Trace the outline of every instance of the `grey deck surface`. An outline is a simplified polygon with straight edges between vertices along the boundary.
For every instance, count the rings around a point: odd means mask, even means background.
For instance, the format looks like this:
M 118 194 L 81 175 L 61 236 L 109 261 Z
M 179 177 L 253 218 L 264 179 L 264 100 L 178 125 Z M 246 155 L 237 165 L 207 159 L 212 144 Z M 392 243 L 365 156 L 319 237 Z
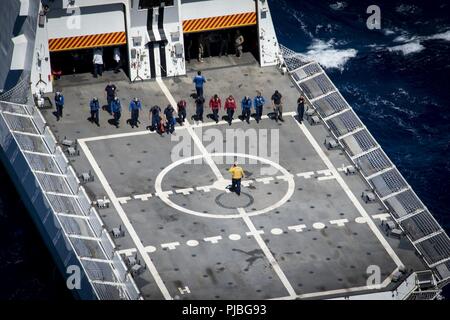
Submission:
M 178 142 L 166 135 L 160 136 L 144 129 L 149 125 L 148 110 L 154 103 L 165 107 L 169 102 L 156 82 L 130 84 L 125 77 L 115 81 L 124 109 L 121 127 L 117 129 L 106 121 L 112 117 L 103 110 L 99 128 L 88 121 L 88 100 L 97 95 L 105 104 L 104 88 L 110 74 L 106 73 L 104 77 L 84 83 L 84 74 L 69 81 L 65 79 L 56 85 L 65 94 L 66 104 L 64 118 L 57 122 L 50 109 L 42 112 L 57 138 L 82 139 L 96 137 L 93 141 L 85 141 L 94 159 L 90 159 L 83 153 L 70 159 L 78 174 L 92 170 L 96 179 L 85 186 L 92 200 L 109 195 L 92 166 L 92 160 L 96 162 L 146 250 L 172 298 L 187 299 L 264 299 L 287 297 L 286 281 L 281 281 L 279 268 L 275 269 L 253 234 L 247 235 L 249 227 L 238 214 L 237 208 L 243 208 L 260 235 L 296 295 L 305 298 L 319 298 L 350 294 L 336 290 L 356 288 L 354 294 L 366 292 L 369 265 L 379 265 L 383 281 L 397 268 L 396 264 L 367 223 L 358 223 L 360 213 L 336 179 L 322 180 L 328 168 L 292 115 L 286 115 L 284 123 L 278 124 L 268 118 L 257 124 L 253 119 L 250 124 L 235 120 L 231 126 L 221 123 L 203 127 L 203 134 L 213 129 L 226 135 L 226 129 L 244 129 L 269 130 L 279 130 L 279 165 L 291 174 L 295 185 L 292 194 L 286 202 L 267 213 L 251 215 L 277 203 L 288 191 L 288 184 L 283 173 L 276 170 L 265 176 L 261 170 L 262 163 L 246 164 L 244 159 L 238 157 L 252 183 L 244 187 L 242 197 L 214 188 L 200 189 L 214 184 L 216 177 L 208 164 L 181 163 L 166 173 L 161 183 L 162 191 L 172 191 L 168 198 L 172 203 L 197 213 L 198 215 L 182 212 L 168 205 L 156 194 L 155 183 L 159 174 L 172 162 L 171 153 Z M 255 63 L 205 71 L 208 81 L 204 90 L 207 98 L 217 92 L 222 98 L 231 93 L 239 100 L 247 94 L 253 97 L 257 89 L 268 99 L 276 88 L 285 96 L 285 111 L 294 111 L 298 93 L 287 76 L 283 76 L 274 68 L 261 68 Z M 347 186 L 381 231 L 381 220 L 372 215 L 385 213 L 380 203 L 364 204 L 359 195 L 369 188 L 358 175 L 348 176 L 339 171 Z M 408 269 L 421 270 L 423 265 L 406 239 L 399 240 L 388 237 L 382 232 L 388 244 Z M 176 100 L 185 99 L 189 102 L 188 115 L 189 122 L 194 109 L 190 96 L 194 91 L 192 83 L 193 72 L 184 77 L 163 80 Z M 327 151 L 322 143 L 329 132 L 321 125 L 311 127 L 305 122 L 306 127 L 334 167 L 338 169 L 351 164 L 340 150 Z M 162 293 L 148 268 L 135 279 L 145 299 L 163 299 Z M 133 129 L 124 122 L 128 119 L 127 104 L 134 95 L 140 97 L 144 105 L 140 127 Z M 129 232 L 122 238 L 114 239 L 121 253 L 136 255 L 144 263 Z M 99 210 L 108 230 L 124 224 L 115 207 Z M 212 157 L 226 179 L 229 164 L 220 164 L 223 157 Z M 176 137 L 190 137 L 185 128 L 177 126 Z M 342 227 L 332 222 L 341 219 L 347 219 Z M 297 174 L 312 172 L 308 179 Z M 179 190 L 194 188 L 185 195 Z M 382 290 L 392 289 L 396 284 L 392 283 Z M 198 154 L 198 149 L 192 142 L 194 154 Z M 295 230 L 299 225 L 304 225 L 300 232 Z M 181 292 L 187 286 L 191 293 Z M 260 179 L 270 177 L 265 183 Z M 225 150 L 231 154 L 237 150 Z M 144 134 L 127 135 L 132 132 Z M 267 106 L 265 114 L 271 111 Z M 118 137 L 112 134 L 125 134 Z

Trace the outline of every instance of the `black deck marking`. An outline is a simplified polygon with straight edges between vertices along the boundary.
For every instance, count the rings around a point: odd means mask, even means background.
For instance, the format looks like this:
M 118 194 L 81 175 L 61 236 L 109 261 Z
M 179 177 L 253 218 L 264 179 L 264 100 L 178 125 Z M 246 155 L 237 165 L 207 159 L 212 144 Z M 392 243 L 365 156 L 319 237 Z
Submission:
M 151 78 L 156 78 L 156 74 L 154 50 L 154 44 L 152 43 L 148 43 L 149 55 L 150 64 L 150 68 Z
M 160 56 L 160 57 L 161 77 L 167 77 L 167 69 L 166 56 L 166 52 L 165 50 L 166 46 L 166 42 L 161 40 L 159 48 Z
M 154 34 L 152 26 L 153 24 L 153 9 L 148 9 L 147 18 L 147 28 L 150 41 L 151 42 L 156 41 L 156 38 Z
M 164 29 L 164 13 L 165 7 L 159 7 L 158 24 L 158 28 L 160 35 L 162 41 L 166 41 L 167 39 Z

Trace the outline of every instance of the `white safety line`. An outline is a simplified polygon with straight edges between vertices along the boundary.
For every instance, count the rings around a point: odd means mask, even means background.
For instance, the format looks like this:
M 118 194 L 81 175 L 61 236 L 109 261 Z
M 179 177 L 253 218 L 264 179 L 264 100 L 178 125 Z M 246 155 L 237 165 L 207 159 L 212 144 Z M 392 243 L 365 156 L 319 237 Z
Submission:
M 386 240 L 367 212 L 358 200 L 344 180 L 338 172 L 336 168 L 327 156 L 313 136 L 311 134 L 305 125 L 297 122 L 297 124 L 304 134 L 317 153 L 325 164 L 331 171 L 339 184 L 362 217 L 366 218 L 369 227 L 398 267 L 403 266 L 403 264 L 400 259 L 392 248 Z
M 262 238 L 258 232 L 258 231 L 244 209 L 238 207 L 238 211 L 247 226 L 261 249 L 271 265 L 274 271 L 277 275 L 281 281 L 291 297 L 295 297 L 296 293 L 289 281 L 276 260 L 272 254 L 266 243 Z
M 84 141 L 78 141 L 80 146 L 102 185 L 116 210 L 130 236 L 148 268 L 165 299 L 171 300 L 172 298 L 168 290 L 160 276 L 155 266 L 146 252 L 144 246 L 119 202 L 107 180 L 94 157 Z
M 296 293 L 283 272 L 264 241 L 261 237 L 251 220 L 243 208 L 239 208 L 238 211 L 239 214 L 246 224 L 249 229 L 252 233 L 259 246 L 264 253 L 269 262 L 287 290 L 290 295 L 295 297 Z M 209 165 L 219 181 L 224 179 L 221 173 L 216 164 L 212 159 L 211 154 L 208 152 L 199 138 L 195 133 L 189 123 L 187 123 L 187 128 L 197 146 Z M 175 100 L 161 79 L 155 79 L 168 99 L 171 104 L 176 105 Z

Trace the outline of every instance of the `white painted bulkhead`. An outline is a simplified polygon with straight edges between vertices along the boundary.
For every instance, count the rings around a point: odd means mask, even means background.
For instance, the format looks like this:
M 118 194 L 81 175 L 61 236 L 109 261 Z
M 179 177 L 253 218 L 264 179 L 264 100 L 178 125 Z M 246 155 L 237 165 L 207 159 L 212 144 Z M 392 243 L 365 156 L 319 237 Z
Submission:
M 183 34 L 183 21 L 187 20 L 222 16 L 257 11 L 259 42 L 259 59 L 262 66 L 276 65 L 278 61 L 279 48 L 267 1 L 261 0 L 247 0 L 237 1 L 221 0 L 174 0 L 174 5 L 162 8 L 139 9 L 139 0 L 76 0 L 73 5 L 69 5 L 69 0 L 63 0 L 60 12 L 49 13 L 47 23 L 38 32 L 35 50 L 40 54 L 40 66 L 37 68 L 38 58 L 33 63 L 36 70 L 33 74 L 33 87 L 42 89 L 46 92 L 52 91 L 52 83 L 44 84 L 39 81 L 39 73 L 46 83 L 51 74 L 48 47 L 48 40 L 54 38 L 60 38 L 122 31 L 126 31 L 129 62 L 128 69 L 131 81 L 148 80 L 157 77 L 184 75 L 186 73 Z M 160 13 L 164 15 L 162 29 L 158 22 Z M 150 29 L 148 23 L 152 24 Z

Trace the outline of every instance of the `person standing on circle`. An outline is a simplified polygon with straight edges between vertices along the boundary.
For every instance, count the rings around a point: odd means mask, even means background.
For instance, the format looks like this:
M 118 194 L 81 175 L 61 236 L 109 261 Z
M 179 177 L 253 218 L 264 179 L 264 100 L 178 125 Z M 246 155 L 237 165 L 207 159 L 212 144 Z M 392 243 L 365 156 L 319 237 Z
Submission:
M 240 196 L 241 190 L 241 182 L 242 178 L 246 178 L 243 170 L 242 167 L 238 166 L 237 162 L 235 162 L 232 167 L 228 170 L 231 174 L 232 176 L 232 184 L 229 190 L 236 193 L 239 197 Z
M 201 71 L 198 71 L 197 75 L 194 77 L 193 82 L 195 85 L 195 86 L 197 97 L 203 96 L 203 87 L 205 82 L 206 84 L 206 78 L 202 75 Z

